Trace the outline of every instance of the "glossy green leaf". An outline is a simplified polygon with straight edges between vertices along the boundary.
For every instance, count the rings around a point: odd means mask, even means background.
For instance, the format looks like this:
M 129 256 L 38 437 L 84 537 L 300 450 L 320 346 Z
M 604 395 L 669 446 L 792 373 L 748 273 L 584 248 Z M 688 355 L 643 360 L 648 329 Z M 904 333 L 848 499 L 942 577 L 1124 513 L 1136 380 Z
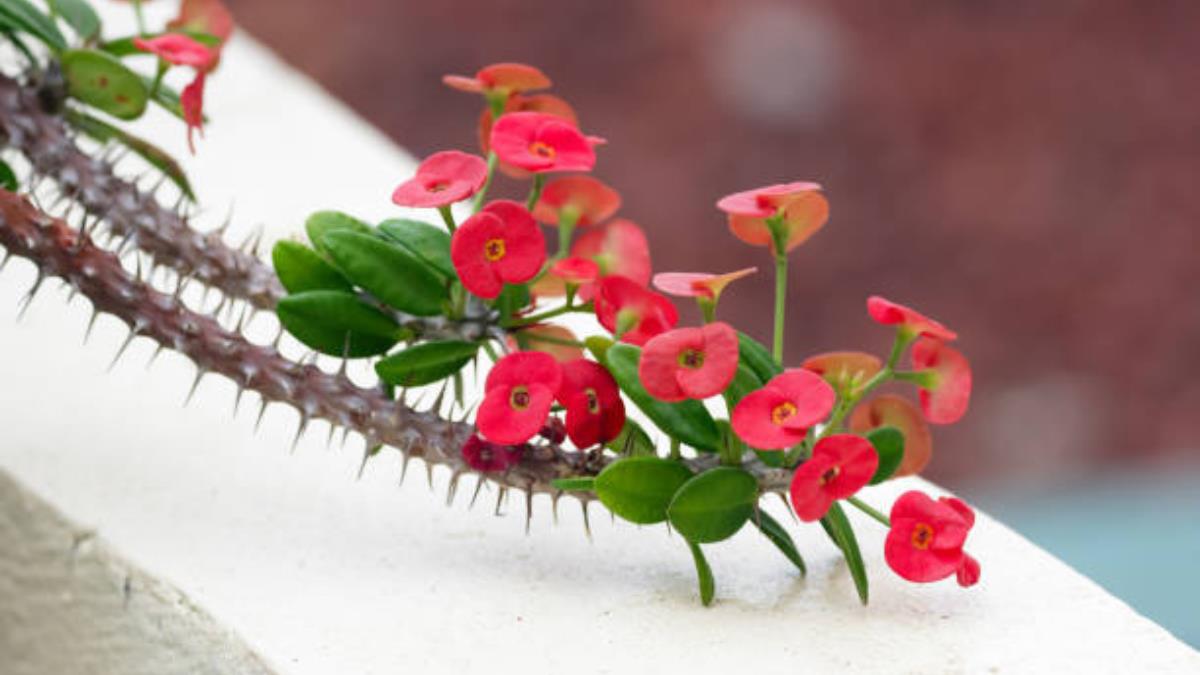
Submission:
M 101 27 L 101 22 L 99 17 L 86 0 L 49 0 L 49 4 L 53 9 L 75 32 L 80 38 L 86 41 L 91 39 L 99 34 Z
M 408 219 L 389 219 L 379 224 L 378 228 L 381 233 L 405 247 L 410 252 L 418 257 L 449 279 L 456 278 L 456 271 L 450 258 L 450 234 L 445 230 L 420 221 Z
M 716 452 L 720 446 L 720 433 L 714 420 L 702 403 L 693 399 L 676 403 L 666 403 L 653 398 L 641 384 L 638 374 L 638 363 L 641 351 L 638 347 L 626 344 L 616 344 L 607 350 L 605 362 L 623 392 L 665 433 L 698 450 Z
M 64 114 L 70 124 L 86 135 L 100 142 L 114 141 L 128 148 L 158 170 L 175 184 L 190 201 L 195 201 L 195 196 L 187 176 L 179 163 L 165 151 L 145 140 L 96 117 L 78 110 L 67 110 Z
M 372 234 L 372 229 L 368 224 L 349 215 L 338 211 L 327 210 L 316 212 L 309 216 L 305 224 L 306 233 L 314 248 L 320 253 L 328 254 L 323 242 L 323 237 L 329 232 L 341 230 L 347 230 L 364 234 Z
M 892 476 L 899 467 L 903 459 L 905 442 L 903 434 L 900 430 L 892 426 L 883 426 L 875 429 L 866 434 L 866 438 L 875 448 L 879 457 L 878 467 L 869 484 L 877 484 L 886 480 Z
M 739 341 L 739 362 L 745 365 L 758 376 L 759 380 L 765 383 L 783 371 L 782 367 L 777 363 L 768 349 L 756 340 L 745 333 L 739 331 L 738 335 Z
M 764 383 L 752 369 L 744 363 L 739 363 L 733 380 L 724 393 L 725 399 L 730 410 L 743 398 L 750 393 L 762 387 Z
M 650 456 L 656 454 L 656 449 L 652 440 L 646 432 L 633 420 L 627 419 L 621 433 L 605 446 L 610 449 L 625 456 Z
M 758 497 L 758 482 L 752 475 L 739 468 L 721 466 L 697 475 L 682 486 L 672 499 L 668 509 L 668 516 L 673 528 L 690 541 L 701 543 L 712 543 L 729 538 L 741 528 L 753 513 Z
M 406 313 L 418 316 L 434 316 L 442 313 L 444 301 L 448 299 L 448 291 L 441 278 L 427 265 L 398 245 L 372 235 L 341 229 L 335 229 L 324 234 L 322 240 L 324 249 L 341 272 L 356 285 L 364 289 L 386 305 Z
M 392 319 L 375 307 L 363 301 L 353 293 L 341 291 L 317 290 L 287 296 L 278 302 L 276 312 L 283 326 L 302 343 L 322 353 L 355 358 L 377 355 L 386 352 L 402 339 L 409 337 L 407 331 L 398 326 Z
M 62 67 L 70 95 L 84 103 L 120 119 L 129 120 L 139 118 L 145 110 L 149 96 L 149 91 L 142 77 L 111 55 L 97 50 L 83 49 L 64 52 L 61 58 Z
M 144 36 L 132 35 L 107 41 L 100 45 L 100 49 L 117 57 L 124 57 L 139 54 L 150 56 L 151 54 L 138 49 L 133 42 L 139 37 L 152 39 L 169 33 L 150 33 Z M 205 45 L 210 47 L 219 45 L 221 41 L 219 37 L 201 31 L 183 30 L 172 30 L 170 33 L 182 33 Z
M 561 491 L 582 492 L 591 492 L 594 488 L 595 478 L 591 477 L 577 477 L 575 478 L 569 478 L 555 479 L 551 481 L 551 486 Z
M 506 284 L 494 302 L 494 306 L 500 313 L 502 320 L 507 320 L 514 316 L 531 302 L 532 297 L 528 286 L 524 284 Z
M 18 188 L 18 180 L 14 171 L 7 162 L 0 160 L 0 187 L 11 192 L 15 192 Z
M 614 514 L 628 521 L 639 524 L 652 524 L 667 520 L 667 509 L 673 496 L 693 475 L 689 469 L 679 462 L 656 457 L 625 457 L 611 463 L 596 477 L 594 487 L 597 497 Z
M 284 287 L 291 293 L 298 293 L 314 290 L 330 290 L 353 291 L 353 287 L 338 270 L 315 251 L 303 244 L 295 241 L 282 240 L 277 242 L 272 251 L 272 260 L 276 273 Z
M 0 24 L 11 27 L 15 31 L 29 34 L 43 42 L 55 52 L 61 52 L 66 49 L 66 40 L 52 19 L 44 12 L 26 0 L 0 0 Z
M 802 575 L 806 575 L 806 566 L 802 557 L 796 547 L 792 538 L 780 523 L 764 511 L 759 510 L 756 515 L 751 521 L 755 524 L 763 535 L 777 547 L 784 556 L 796 566 Z
M 479 349 L 479 343 L 454 340 L 429 342 L 413 346 L 379 361 L 374 368 L 381 379 L 391 384 L 404 387 L 425 385 L 442 380 L 458 372 L 475 357 Z
M 712 603 L 715 592 L 715 580 L 711 569 L 699 545 L 691 541 L 686 541 L 693 558 L 697 574 L 699 591 L 702 604 L 707 607 Z
M 851 525 L 839 503 L 834 502 L 825 517 L 820 521 L 827 534 L 843 553 L 860 599 L 865 606 L 868 602 L 869 590 L 865 567 L 854 531 Z

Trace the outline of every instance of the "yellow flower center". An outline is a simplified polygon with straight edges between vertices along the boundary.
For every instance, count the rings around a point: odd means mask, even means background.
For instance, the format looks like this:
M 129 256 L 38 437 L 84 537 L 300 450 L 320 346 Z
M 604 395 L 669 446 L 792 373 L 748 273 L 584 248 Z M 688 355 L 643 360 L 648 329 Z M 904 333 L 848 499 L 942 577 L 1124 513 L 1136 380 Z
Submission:
M 497 261 L 505 257 L 506 253 L 506 245 L 503 239 L 496 238 L 487 241 L 484 246 L 484 253 L 487 260 L 493 262 Z
M 702 351 L 691 349 L 687 349 L 680 353 L 678 359 L 679 365 L 690 369 L 698 369 L 702 367 L 706 358 Z
M 790 402 L 783 402 L 775 407 L 772 411 L 771 415 L 771 419 L 774 424 L 778 426 L 783 425 L 786 420 L 796 414 L 797 410 L 796 406 Z
M 911 542 L 914 548 L 922 550 L 928 549 L 932 542 L 934 534 L 934 530 L 929 524 L 923 523 L 917 523 L 913 529 L 911 537 Z
M 820 478 L 820 485 L 825 486 L 837 478 L 840 473 L 840 466 L 834 466 L 825 471 Z
M 512 389 L 510 393 L 510 406 L 516 410 L 522 410 L 527 409 L 531 402 L 531 398 L 527 388 L 523 386 L 517 386 Z
M 546 159 L 553 159 L 556 154 L 556 150 L 552 147 L 540 141 L 535 141 L 529 145 L 528 150 L 531 154 Z
M 584 392 L 587 399 L 587 407 L 590 414 L 599 414 L 600 408 L 598 397 L 594 389 L 590 388 L 585 388 Z

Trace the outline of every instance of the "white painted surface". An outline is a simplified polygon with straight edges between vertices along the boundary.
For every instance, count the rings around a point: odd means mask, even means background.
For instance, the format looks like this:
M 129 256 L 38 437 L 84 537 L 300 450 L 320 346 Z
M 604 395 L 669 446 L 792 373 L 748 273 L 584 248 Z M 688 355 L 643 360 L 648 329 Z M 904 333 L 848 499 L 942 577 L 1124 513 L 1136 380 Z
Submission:
M 575 504 L 564 498 L 560 525 L 552 526 L 548 502 L 538 501 L 531 535 L 526 536 L 516 499 L 495 519 L 489 492 L 470 513 L 464 508 L 472 484 L 464 485 L 452 510 L 444 507 L 445 474 L 436 474 L 436 495 L 427 489 L 419 466 L 398 490 L 399 461 L 387 452 L 356 482 L 359 445 L 328 452 L 318 427 L 289 455 L 295 413 L 272 408 L 257 436 L 250 405 L 231 419 L 232 385 L 207 379 L 189 408 L 180 407 L 193 374 L 185 360 L 169 354 L 145 371 L 150 345 L 139 340 L 111 374 L 104 369 L 124 335 L 104 318 L 86 348 L 79 345 L 89 309 L 44 292 L 21 323 L 0 323 L 0 465 L 73 519 L 94 528 L 123 555 L 180 589 L 283 673 L 302 673 L 585 672 L 1001 672 L 1200 672 L 1200 655 L 1002 525 L 982 516 L 967 547 L 983 563 L 983 580 L 969 591 L 948 582 L 917 587 L 892 576 L 881 559 L 882 529 L 855 515 L 872 581 L 872 605 L 859 607 L 846 570 L 817 527 L 792 528 L 811 568 L 802 581 L 766 542 L 748 532 L 708 549 L 718 580 L 717 604 L 708 610 L 698 605 L 689 555 L 681 541 L 660 527 L 639 529 L 593 511 L 594 544 L 587 542 Z M 190 170 L 215 223 L 235 196 L 237 226 L 265 225 L 273 238 L 296 233 L 308 211 L 334 206 L 376 219 L 394 212 L 387 194 L 413 166 L 408 156 L 243 36 L 233 45 L 209 91 L 214 122 Z M 0 278 L 0 307 L 13 308 L 33 276 L 29 265 L 17 261 Z M 919 481 L 902 481 L 865 495 L 880 505 Z M 182 147 L 182 130 L 168 124 L 156 137 L 176 135 Z

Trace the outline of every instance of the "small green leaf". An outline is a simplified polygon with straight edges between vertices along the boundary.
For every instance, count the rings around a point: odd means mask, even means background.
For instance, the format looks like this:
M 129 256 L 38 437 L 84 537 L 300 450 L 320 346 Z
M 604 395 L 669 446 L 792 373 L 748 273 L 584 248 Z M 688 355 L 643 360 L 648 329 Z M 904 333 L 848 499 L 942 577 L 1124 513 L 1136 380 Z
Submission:
M 715 580 L 711 569 L 699 545 L 691 541 L 687 541 L 696 569 L 699 589 L 702 605 L 709 606 L 712 602 L 715 592 Z
M 347 291 L 315 290 L 287 296 L 278 302 L 276 312 L 283 326 L 302 343 L 322 353 L 353 358 L 377 355 L 387 351 L 408 334 L 383 312 Z
M 693 475 L 687 467 L 676 461 L 647 456 L 620 459 L 610 464 L 596 477 L 594 487 L 597 497 L 614 514 L 628 521 L 639 524 L 653 524 L 667 520 L 667 509 L 673 496 Z
M 15 30 L 29 34 L 41 41 L 57 53 L 66 49 L 66 40 L 52 19 L 44 12 L 25 0 L 0 0 L 0 23 L 11 27 Z
M 609 349 L 615 344 L 613 340 L 607 337 L 596 335 L 584 338 L 584 344 L 587 349 L 595 358 L 599 362 L 603 364 L 606 362 L 606 355 Z
M 591 492 L 594 488 L 595 478 L 591 477 L 577 477 L 575 478 L 569 478 L 555 479 L 551 481 L 551 486 L 559 490 L 577 492 Z
M 446 378 L 458 372 L 470 362 L 477 354 L 479 347 L 478 343 L 453 340 L 419 344 L 387 357 L 376 364 L 375 371 L 381 379 L 393 385 L 406 387 L 426 385 Z
M 777 363 L 768 349 L 756 340 L 745 333 L 739 331 L 738 335 L 739 341 L 739 355 L 740 363 L 746 365 L 752 372 L 756 374 L 761 382 L 765 383 L 783 371 L 782 367 Z
M 759 510 L 755 518 L 750 519 L 759 529 L 765 537 L 775 545 L 787 559 L 795 565 L 802 575 L 806 575 L 806 566 L 791 537 L 781 524 L 764 511 Z
M 457 275 L 450 256 L 450 235 L 445 230 L 420 221 L 408 219 L 389 219 L 379 224 L 378 229 L 387 237 L 395 241 L 449 279 L 454 279 Z
M 196 201 L 188 178 L 179 163 L 165 151 L 145 140 L 96 117 L 81 111 L 68 109 L 64 114 L 69 123 L 86 135 L 100 142 L 116 141 L 144 159 L 149 164 L 157 169 L 173 182 L 190 201 Z
M 398 245 L 372 235 L 337 228 L 322 237 L 323 247 L 334 263 L 348 279 L 391 307 L 415 316 L 434 316 L 442 313 L 444 301 L 448 299 L 448 291 L 442 280 L 427 265 Z
M 142 77 L 109 54 L 96 50 L 82 49 L 63 52 L 61 59 L 63 73 L 67 82 L 69 94 L 82 102 L 120 119 L 129 120 L 139 118 L 145 110 L 149 96 L 149 91 Z
M 49 4 L 53 9 L 75 32 L 82 40 L 87 41 L 98 35 L 101 28 L 100 18 L 88 3 L 84 0 L 49 0 Z
M 11 192 L 15 192 L 18 188 L 18 180 L 14 171 L 8 163 L 0 159 L 0 187 Z
M 904 454 L 905 440 L 903 434 L 898 428 L 891 426 L 883 426 L 875 429 L 866 434 L 866 438 L 876 448 L 879 458 L 878 468 L 868 484 L 874 485 L 884 481 L 891 477 L 899 467 L 903 459 Z
M 119 58 L 134 55 L 145 55 L 149 56 L 153 54 L 138 49 L 133 41 L 140 37 L 149 40 L 169 34 L 165 33 L 150 33 L 143 36 L 132 35 L 107 41 L 100 45 L 100 49 Z M 221 41 L 219 37 L 202 31 L 184 30 L 171 30 L 169 33 L 182 33 L 207 46 L 211 47 L 219 45 Z
M 524 284 L 506 284 L 494 302 L 494 306 L 500 313 L 502 320 L 510 319 L 531 302 L 531 296 L 528 286 Z
M 865 567 L 854 531 L 839 503 L 833 502 L 827 514 L 820 522 L 828 535 L 843 553 L 861 601 L 865 606 L 868 602 L 869 590 Z
M 606 350 L 605 363 L 624 393 L 665 433 L 698 450 L 716 452 L 720 447 L 721 437 L 717 425 L 703 404 L 694 400 L 671 403 L 662 402 L 652 397 L 641 384 L 638 374 L 638 367 L 641 351 L 638 347 L 627 344 L 617 344 Z
M 729 538 L 741 528 L 753 513 L 758 497 L 758 482 L 752 475 L 739 468 L 721 466 L 697 475 L 682 486 L 674 496 L 668 508 L 668 514 L 672 527 L 690 541 L 701 543 L 712 543 Z
M 347 230 L 364 234 L 372 234 L 372 229 L 368 224 L 349 215 L 338 211 L 327 210 L 315 212 L 306 220 L 305 227 L 308 238 L 317 251 L 329 255 L 324 247 L 323 238 L 329 232 L 340 230 Z
M 657 454 L 655 445 L 647 433 L 633 420 L 627 419 L 621 433 L 605 446 L 610 449 L 625 456 L 649 456 Z
M 293 241 L 283 240 L 277 242 L 272 251 L 272 263 L 283 286 L 291 293 L 298 293 L 314 290 L 329 290 L 352 291 L 353 287 L 339 271 L 313 250 L 301 243 Z
M 730 410 L 743 398 L 750 393 L 760 388 L 765 384 L 752 369 L 743 362 L 738 364 L 735 376 L 730 385 L 724 392 L 726 401 Z

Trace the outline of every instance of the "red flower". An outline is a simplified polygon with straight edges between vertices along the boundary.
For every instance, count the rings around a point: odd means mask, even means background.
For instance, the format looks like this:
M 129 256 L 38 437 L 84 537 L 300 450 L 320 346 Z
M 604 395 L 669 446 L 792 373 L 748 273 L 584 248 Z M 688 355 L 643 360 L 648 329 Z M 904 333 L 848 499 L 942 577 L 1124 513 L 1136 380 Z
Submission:
M 751 447 L 766 450 L 780 450 L 793 446 L 804 439 L 810 427 L 826 417 L 832 410 L 836 396 L 833 388 L 818 375 L 804 369 L 789 369 L 773 378 L 762 388 L 747 395 L 735 407 L 731 416 L 731 423 L 737 435 Z
M 893 504 L 890 516 L 891 527 L 885 543 L 885 558 L 888 564 L 898 575 L 907 580 L 922 583 L 941 580 L 953 574 L 961 586 L 971 586 L 979 580 L 980 564 L 961 549 L 974 522 L 974 513 L 968 505 L 956 498 L 943 497 L 935 501 L 919 491 L 908 491 Z
M 497 63 L 485 67 L 479 70 L 474 77 L 468 77 L 456 75 L 447 75 L 443 77 L 443 83 L 452 88 L 471 93 L 497 94 L 506 96 L 512 93 L 548 88 L 552 84 L 548 77 L 535 67 L 517 63 Z
M 782 216 L 782 223 L 786 231 L 786 250 L 790 251 L 801 244 L 823 227 L 828 219 L 829 207 L 819 184 L 810 182 L 796 182 L 765 187 L 733 194 L 725 197 L 718 202 L 717 207 L 729 215 L 729 227 L 735 236 L 748 244 L 774 246 L 772 234 L 767 224 L 767 218 Z
M 940 340 L 923 337 L 914 342 L 911 355 L 914 368 L 926 378 L 927 382 L 923 384 L 919 396 L 922 409 L 929 422 L 936 424 L 954 424 L 964 415 L 968 407 L 972 385 L 972 372 L 968 361 L 959 351 L 950 347 Z
M 894 475 L 898 477 L 919 474 L 930 461 L 932 454 L 932 439 L 930 430 L 920 411 L 906 399 L 892 394 L 882 394 L 856 408 L 851 415 L 848 424 L 849 429 L 856 433 L 864 433 L 882 426 L 893 426 L 901 432 L 905 439 L 903 460 Z
M 697 297 L 717 301 L 721 293 L 728 284 L 757 272 L 757 267 L 751 267 L 724 274 L 693 273 L 673 272 L 656 274 L 653 278 L 653 285 L 659 290 L 670 295 L 682 297 Z
M 152 38 L 134 38 L 133 43 L 137 49 L 154 54 L 163 60 L 171 64 L 191 67 L 201 71 L 207 71 L 212 64 L 216 56 L 216 52 L 190 37 L 182 34 L 169 33 Z
M 167 25 L 170 30 L 192 31 L 210 34 L 218 38 L 222 44 L 228 40 L 234 30 L 234 22 L 231 14 L 220 0 L 183 0 L 177 18 L 171 21 Z
M 642 346 L 651 338 L 674 327 L 678 320 L 678 314 L 672 303 L 664 297 L 648 290 L 636 282 L 621 276 L 607 276 L 599 280 L 594 300 L 596 315 L 602 326 L 614 334 L 620 334 L 621 341 Z
M 487 166 L 485 161 L 478 156 L 457 151 L 442 151 L 427 157 L 419 166 L 414 177 L 398 186 L 393 193 L 392 200 L 396 205 L 414 207 L 442 207 L 469 198 L 481 189 L 487 177 Z
M 479 431 L 486 439 L 495 443 L 513 445 L 523 443 L 538 433 L 545 423 L 562 380 L 561 366 L 554 358 L 545 353 L 532 351 L 512 353 L 500 359 L 489 373 L 485 383 L 485 397 L 479 408 L 476 421 Z
M 472 469 L 486 473 L 504 471 L 509 467 L 519 462 L 526 448 L 524 445 L 512 446 L 501 445 L 487 441 L 473 434 L 464 444 L 461 449 L 462 457 Z
M 579 448 L 587 448 L 613 440 L 621 433 L 625 422 L 625 409 L 616 382 L 608 371 L 597 363 L 580 358 L 562 365 L 562 383 L 557 393 L 557 401 L 566 408 L 566 423 L 567 433 L 573 443 Z
M 569 103 L 557 96 L 550 94 L 536 94 L 530 95 L 512 94 L 505 100 L 502 114 L 512 112 L 537 112 L 549 114 L 558 117 L 576 128 L 579 126 L 577 115 Z M 486 155 L 490 150 L 490 137 L 494 119 L 490 105 L 484 107 L 480 116 L 478 130 L 479 141 L 482 153 Z M 531 173 L 513 166 L 500 160 L 497 167 L 501 172 L 516 179 L 528 179 Z
M 927 317 L 908 307 L 890 301 L 880 296 L 870 296 L 867 301 L 868 312 L 872 319 L 881 324 L 888 325 L 897 325 L 914 336 L 925 335 L 945 341 L 952 341 L 957 338 L 957 334 L 936 321 Z
M 572 125 L 553 115 L 534 112 L 515 112 L 502 115 L 492 128 L 489 144 L 500 160 L 519 168 L 538 173 L 557 171 L 590 171 L 595 164 L 593 139 L 586 137 Z
M 203 103 L 205 80 L 206 76 L 204 72 L 200 71 L 196 75 L 193 81 L 185 87 L 180 96 L 180 102 L 187 128 L 187 139 L 190 152 L 195 155 L 193 132 L 198 130 L 203 138 Z
M 837 351 L 818 354 L 803 361 L 802 367 L 823 376 L 834 387 L 844 387 L 854 384 L 860 384 L 875 376 L 882 368 L 882 362 L 876 356 L 867 353 L 851 351 Z
M 593 228 L 578 238 L 572 246 L 571 255 L 589 258 L 597 263 L 601 276 L 623 276 L 643 286 L 649 283 L 652 269 L 648 242 L 642 229 L 630 220 L 616 219 L 599 228 Z M 585 285 L 580 290 L 579 297 L 585 301 L 592 298 L 593 285 Z
M 500 200 L 489 203 L 483 210 L 466 220 L 451 236 L 451 259 L 464 286 L 475 295 L 490 299 L 498 296 L 506 283 L 522 283 L 531 279 L 539 272 L 546 258 L 544 239 L 540 229 L 524 206 L 512 201 Z
M 860 436 L 849 434 L 834 434 L 818 441 L 813 450 L 812 456 L 798 467 L 791 482 L 790 491 L 793 508 L 800 519 L 807 522 L 819 521 L 826 513 L 833 502 L 853 495 L 868 483 L 878 467 L 878 455 L 871 443 Z
M 606 220 L 616 213 L 621 204 L 621 197 L 615 190 L 591 176 L 580 175 L 557 178 L 548 182 L 533 210 L 533 215 L 537 221 L 549 224 L 558 224 L 564 219 L 580 227 L 597 224 Z
M 594 282 L 599 276 L 599 267 L 593 260 L 577 256 L 570 256 L 555 262 L 551 268 L 551 273 L 558 277 L 568 284 L 578 285 Z
M 687 399 L 704 399 L 718 394 L 726 389 L 736 374 L 739 356 L 737 333 L 728 323 L 716 322 L 697 328 L 680 328 L 657 335 L 646 343 L 639 362 L 639 378 L 649 394 L 662 401 L 675 402 Z

